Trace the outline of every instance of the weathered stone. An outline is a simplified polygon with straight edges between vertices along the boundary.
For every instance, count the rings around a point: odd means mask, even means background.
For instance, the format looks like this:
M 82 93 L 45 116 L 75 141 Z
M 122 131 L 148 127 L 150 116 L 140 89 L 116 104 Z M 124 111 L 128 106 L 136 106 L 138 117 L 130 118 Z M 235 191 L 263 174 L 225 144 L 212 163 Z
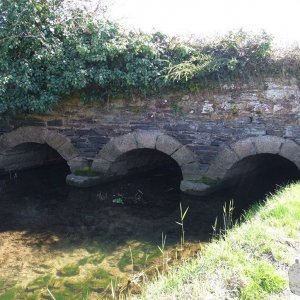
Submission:
M 78 150 L 69 142 L 67 142 L 65 143 L 57 149 L 56 149 L 59 154 L 66 160 L 68 161 L 74 158 L 79 156 L 80 154 Z
M 89 166 L 89 160 L 86 159 L 81 157 L 75 157 L 67 162 L 69 166 L 71 171 L 74 172 L 77 170 L 83 169 Z
M 114 138 L 107 144 L 103 147 L 103 148 L 98 154 L 96 158 L 101 158 L 108 161 L 112 162 L 116 160 L 119 156 L 127 152 L 137 149 L 137 141 L 136 141 L 134 133 L 130 133 L 128 134 Z
M 239 158 L 235 152 L 229 148 L 227 147 L 225 147 L 221 152 L 220 150 L 219 154 L 216 159 L 212 165 L 214 165 L 219 169 L 227 170 L 231 168 L 233 164 L 237 162 L 239 159 Z
M 9 133 L 7 133 L 1 136 L 0 141 L 0 153 L 2 153 L 11 149 L 21 144 L 26 143 L 45 143 L 45 131 L 43 128 L 35 127 L 23 127 L 15 130 Z
M 60 120 L 55 119 L 57 120 L 53 120 L 47 121 L 47 126 L 52 126 L 59 127 L 63 125 L 63 120 L 59 119 Z
M 265 96 L 267 100 L 276 101 L 288 99 L 292 96 L 296 97 L 297 96 L 299 95 L 299 89 L 297 85 L 295 84 L 290 85 L 286 85 L 278 84 L 273 82 L 269 82 L 268 84 L 268 88 L 265 92 Z
M 32 115 L 11 117 L 6 115 L 0 122 L 0 154 L 7 152 L 10 155 L 13 148 L 24 143 L 45 143 L 57 150 L 67 159 L 71 169 L 84 168 L 86 159 L 90 165 L 93 159 L 95 168 L 107 172 L 113 170 L 115 175 L 138 171 L 151 165 L 156 167 L 155 151 L 143 154 L 141 149 L 150 149 L 161 151 L 175 158 L 181 166 L 184 179 L 197 174 L 223 178 L 236 163 L 245 157 L 261 153 L 277 154 L 281 149 L 282 156 L 298 164 L 298 150 L 294 142 L 300 143 L 300 96 L 298 81 L 280 78 L 267 80 L 268 90 L 263 82 L 256 85 L 234 85 L 225 91 L 212 89 L 189 95 L 181 102 L 182 95 L 171 95 L 165 103 L 162 98 L 155 101 L 145 101 L 140 99 L 135 102 L 113 101 L 108 109 L 94 103 L 90 106 L 83 106 L 67 101 L 55 111 L 36 117 Z M 19 167 L 19 162 L 23 160 L 24 164 L 35 159 L 38 164 L 44 156 L 38 155 L 39 149 L 37 145 L 33 145 L 32 151 L 28 148 L 22 152 L 23 146 L 17 148 L 18 157 L 6 156 L 0 162 L 0 170 L 3 166 L 10 168 Z M 187 145 L 192 152 L 180 155 L 183 145 Z M 73 153 L 73 147 L 80 151 L 80 156 L 67 155 L 68 151 Z M 180 107 L 180 114 L 172 109 L 171 104 L 178 103 Z M 52 130 L 52 126 L 60 126 L 60 132 Z M 283 138 L 284 144 L 277 142 L 277 138 Z M 284 138 L 293 142 L 287 145 Z M 196 159 L 187 163 L 193 155 Z M 132 132 L 137 128 L 145 129 Z M 253 148 L 251 141 L 256 141 Z M 140 149 L 133 154 L 134 149 Z M 157 106 L 156 102 L 163 103 Z M 32 153 L 36 153 L 36 158 Z
M 103 159 L 112 162 L 116 160 L 122 153 L 115 145 L 116 144 L 112 141 L 109 141 L 101 150 L 98 154 L 97 153 L 96 159 Z
M 182 180 L 180 186 L 180 190 L 186 194 L 198 196 L 201 196 L 207 194 L 207 192 L 210 188 L 210 186 L 206 184 L 199 182 L 195 182 L 186 180 Z
M 231 144 L 231 149 L 237 154 L 240 159 L 242 159 L 246 157 L 251 156 L 256 154 L 256 148 L 255 148 L 253 143 L 253 139 L 249 138 L 248 139 L 242 140 L 237 142 L 232 145 Z
M 5 135 L 0 136 L 0 153 L 5 153 L 9 148 L 9 146 L 6 135 L 4 134 Z
M 17 129 L 16 131 L 21 137 L 21 143 L 25 143 L 23 142 L 30 143 L 28 142 L 37 143 L 41 143 L 41 144 L 45 143 L 46 130 L 44 128 L 38 127 L 29 126 L 27 127 L 22 127 Z
M 285 126 L 285 132 L 284 137 L 296 138 L 300 138 L 300 126 L 298 125 L 299 126 L 292 125 L 289 125 Z
M 100 184 L 103 183 L 107 182 L 107 178 L 106 177 L 98 176 L 82 176 L 73 174 L 69 174 L 68 176 L 67 174 L 66 180 L 67 184 L 68 184 L 75 187 L 84 188 L 95 186 Z
M 108 161 L 104 159 L 98 158 L 99 159 L 95 159 L 92 164 L 92 170 L 95 171 L 102 173 L 104 173 L 108 172 L 109 169 L 111 165 L 111 162 Z
M 57 149 L 65 143 L 70 141 L 64 135 L 60 134 L 55 131 L 48 130 L 45 137 L 45 141 L 48 145 L 54 149 Z
M 211 165 L 205 175 L 209 177 L 212 177 L 221 179 L 225 178 L 227 171 L 227 169 L 220 167 L 216 164 L 215 163 Z
M 170 156 L 181 166 L 191 163 L 196 161 L 197 159 L 195 155 L 187 146 L 184 146 L 180 148 Z
M 132 150 L 137 149 L 137 142 L 135 138 L 135 134 L 134 133 L 130 133 L 123 136 L 117 137 L 119 138 L 114 139 L 114 143 L 121 153 L 125 153 Z
M 276 154 L 279 152 L 281 145 L 284 141 L 284 139 L 278 137 L 272 136 L 262 136 L 264 137 L 259 137 L 253 138 L 253 141 L 257 150 L 257 153 L 260 154 L 268 153 L 272 154 Z
M 248 135 L 255 136 L 263 135 L 266 135 L 266 126 L 263 124 L 251 124 L 245 129 L 245 133 Z
M 186 164 L 181 167 L 182 175 L 184 179 L 189 180 L 187 179 L 198 177 L 202 175 L 202 173 L 199 167 L 199 166 L 198 162 L 194 162 L 192 163 Z
M 214 104 L 207 101 L 204 101 L 204 104 L 202 110 L 202 114 L 208 114 L 214 112 L 214 107 L 213 109 Z
M 300 167 L 300 145 L 295 142 L 290 140 L 286 140 L 282 145 L 279 154 L 280 155 L 286 158 L 296 164 L 299 169 Z
M 171 155 L 183 145 L 175 139 L 169 136 L 165 135 L 159 135 L 156 142 L 156 149 L 168 155 Z
M 157 131 L 136 131 L 135 134 L 137 145 L 138 148 L 144 148 L 151 149 L 155 149 L 158 136 L 161 135 L 161 132 Z

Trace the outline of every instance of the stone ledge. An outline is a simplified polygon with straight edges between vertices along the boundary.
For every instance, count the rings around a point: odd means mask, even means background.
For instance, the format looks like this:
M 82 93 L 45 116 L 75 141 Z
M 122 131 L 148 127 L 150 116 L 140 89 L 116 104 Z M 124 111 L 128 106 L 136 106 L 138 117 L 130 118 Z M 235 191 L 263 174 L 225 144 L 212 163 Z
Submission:
M 180 184 L 180 190 L 184 193 L 190 195 L 199 196 L 206 195 L 211 188 L 212 187 L 208 185 L 200 182 L 195 182 L 186 180 L 182 180 Z
M 76 175 L 72 173 L 72 174 L 67 175 L 66 179 L 66 183 L 71 186 L 76 187 L 83 188 L 92 187 L 108 181 L 108 179 L 107 177 L 99 176 L 86 176 Z

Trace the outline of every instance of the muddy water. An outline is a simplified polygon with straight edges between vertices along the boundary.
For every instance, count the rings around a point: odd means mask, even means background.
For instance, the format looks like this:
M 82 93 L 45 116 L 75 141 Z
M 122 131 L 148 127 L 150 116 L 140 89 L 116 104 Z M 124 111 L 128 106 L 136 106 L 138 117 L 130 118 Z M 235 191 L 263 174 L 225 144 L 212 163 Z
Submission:
M 162 233 L 166 241 L 165 250 L 177 249 L 182 235 L 180 227 L 175 221 L 180 221 L 180 202 L 184 210 L 189 207 L 184 223 L 187 254 L 193 254 L 209 241 L 216 216 L 221 216 L 224 202 L 232 198 L 234 189 L 225 189 L 207 197 L 190 197 L 182 195 L 179 190 L 180 174 L 174 170 L 158 170 L 150 174 L 131 177 L 125 180 L 87 189 L 71 188 L 64 183 L 69 169 L 63 165 L 20 172 L 0 179 L 0 299 L 51 299 L 50 291 L 56 299 L 106 299 L 110 297 L 112 288 L 118 290 L 135 273 L 160 263 L 161 255 L 158 246 L 162 247 Z M 261 197 L 266 192 L 255 184 L 255 189 Z M 243 204 L 238 209 L 242 210 Z

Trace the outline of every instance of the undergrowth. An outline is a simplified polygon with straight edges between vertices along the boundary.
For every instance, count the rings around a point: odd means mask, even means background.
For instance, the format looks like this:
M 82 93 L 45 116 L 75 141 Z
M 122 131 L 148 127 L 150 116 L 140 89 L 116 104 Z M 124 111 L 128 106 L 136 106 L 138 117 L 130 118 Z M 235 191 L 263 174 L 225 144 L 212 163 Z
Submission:
M 154 281 L 146 283 L 141 295 L 135 298 L 142 299 L 249 299 L 287 299 L 284 293 L 288 286 L 287 273 L 289 265 L 293 264 L 297 253 L 294 242 L 299 238 L 300 222 L 300 183 L 296 183 L 279 190 L 275 194 L 268 197 L 264 203 L 258 204 L 244 214 L 242 224 L 236 224 L 213 240 L 196 258 L 188 261 L 181 266 L 172 269 L 166 274 L 158 276 Z
M 149 34 L 126 31 L 116 23 L 101 17 L 96 17 L 79 8 L 71 8 L 67 0 L 20 0 L 16 1 L 4 0 L 0 2 L 0 70 L 1 74 L 0 85 L 0 113 L 10 112 L 43 112 L 51 110 L 55 104 L 73 93 L 79 93 L 83 102 L 93 100 L 108 102 L 120 96 L 130 99 L 134 96 L 146 97 L 169 91 L 183 91 L 196 92 L 203 87 L 220 86 L 225 83 L 231 83 L 237 80 L 248 81 L 254 78 L 260 80 L 269 74 L 299 77 L 300 53 L 299 49 L 277 53 L 272 49 L 272 39 L 267 33 L 253 34 L 242 31 L 233 32 L 211 41 L 195 41 L 189 42 L 167 36 L 160 32 Z

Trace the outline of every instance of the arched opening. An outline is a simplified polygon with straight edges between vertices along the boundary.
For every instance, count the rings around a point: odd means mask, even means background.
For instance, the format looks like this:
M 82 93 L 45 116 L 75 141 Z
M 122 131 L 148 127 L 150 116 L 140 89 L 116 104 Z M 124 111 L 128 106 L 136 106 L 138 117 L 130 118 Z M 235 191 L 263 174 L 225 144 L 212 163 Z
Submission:
M 182 179 L 181 169 L 175 160 L 168 155 L 160 151 L 152 149 L 143 148 L 129 151 L 119 156 L 112 164 L 110 168 L 110 172 L 120 175 L 133 175 L 142 173 L 146 173 L 150 171 L 158 169 L 167 173 L 172 174 L 180 179 Z
M 143 203 L 150 202 L 156 205 L 162 204 L 160 205 L 167 207 L 169 201 L 176 205 L 179 203 L 180 187 L 180 183 L 182 179 L 182 172 L 180 167 L 176 161 L 170 156 L 160 151 L 153 149 L 142 148 L 126 152 L 119 156 L 110 166 L 109 173 L 115 177 L 119 177 L 128 182 L 127 187 L 132 187 L 127 190 L 132 194 L 135 192 L 141 193 Z M 122 186 L 121 182 L 118 183 Z
M 234 200 L 237 211 L 240 211 L 247 208 L 251 205 L 264 199 L 266 195 L 273 192 L 278 188 L 286 184 L 300 179 L 300 171 L 294 163 L 287 159 L 277 154 L 263 153 L 265 154 L 258 154 L 246 157 L 237 162 L 227 171 L 225 179 L 226 184 L 229 188 L 231 195 Z
M 30 194 L 48 189 L 51 187 L 64 185 L 66 176 L 70 171 L 67 161 L 55 150 L 47 144 L 42 144 L 29 142 L 20 144 L 8 150 L 0 156 L 0 182 L 0 187 L 2 194 L 9 195 L 10 190 L 18 190 L 24 192 L 24 188 Z
M 67 165 L 66 160 L 55 150 L 47 144 L 42 144 L 29 142 L 20 144 L 6 151 L 0 158 L 0 167 L 3 173 L 7 173 L 7 172 L 24 170 L 34 168 L 52 165 Z

